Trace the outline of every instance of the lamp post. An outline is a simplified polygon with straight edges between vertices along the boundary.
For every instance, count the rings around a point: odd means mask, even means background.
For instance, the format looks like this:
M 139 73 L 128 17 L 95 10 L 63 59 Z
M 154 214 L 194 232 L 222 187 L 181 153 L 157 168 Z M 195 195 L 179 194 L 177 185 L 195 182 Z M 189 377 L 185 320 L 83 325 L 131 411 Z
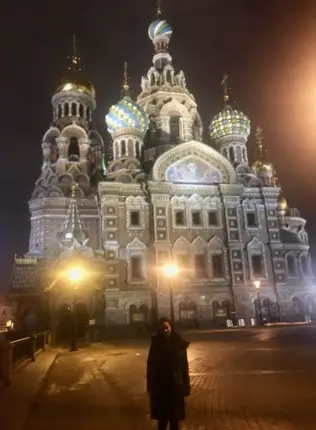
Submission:
M 72 285 L 72 300 L 70 308 L 71 314 L 71 326 L 70 347 L 70 351 L 72 352 L 78 350 L 77 343 L 77 329 L 76 306 L 76 291 L 78 288 L 78 283 L 82 280 L 85 275 L 85 271 L 80 267 L 73 267 L 66 271 L 66 276 Z
M 169 292 L 170 312 L 170 318 L 172 323 L 175 324 L 174 306 L 173 293 L 173 288 L 172 281 L 174 278 L 178 273 L 178 267 L 173 264 L 169 264 L 171 265 L 164 266 L 163 269 L 164 276 L 168 279 Z
M 262 313 L 260 297 L 260 287 L 261 283 L 260 280 L 255 280 L 254 283 L 254 285 L 257 291 L 258 307 L 258 313 L 259 321 L 259 325 L 262 325 Z

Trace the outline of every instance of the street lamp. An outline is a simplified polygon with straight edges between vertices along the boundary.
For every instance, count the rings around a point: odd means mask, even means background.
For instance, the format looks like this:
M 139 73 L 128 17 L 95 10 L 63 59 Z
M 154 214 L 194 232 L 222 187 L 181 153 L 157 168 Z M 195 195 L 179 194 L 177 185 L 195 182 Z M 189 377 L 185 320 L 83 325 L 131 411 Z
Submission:
M 260 287 L 261 283 L 260 280 L 255 280 L 254 283 L 254 285 L 257 291 L 258 305 L 258 309 L 259 325 L 262 325 L 262 313 L 260 297 Z
M 77 283 L 81 281 L 86 275 L 85 270 L 79 266 L 75 266 L 68 269 L 64 274 L 67 278 L 72 284 L 73 291 L 71 307 L 70 308 L 72 320 L 71 331 L 70 347 L 70 351 L 78 351 L 77 342 L 77 330 L 76 307 L 76 297 Z
M 174 325 L 175 321 L 174 308 L 173 291 L 172 278 L 173 280 L 175 276 L 177 276 L 179 271 L 177 266 L 173 264 L 171 264 L 163 267 L 163 272 L 165 277 L 168 278 L 169 282 L 169 290 L 170 310 L 171 321 Z

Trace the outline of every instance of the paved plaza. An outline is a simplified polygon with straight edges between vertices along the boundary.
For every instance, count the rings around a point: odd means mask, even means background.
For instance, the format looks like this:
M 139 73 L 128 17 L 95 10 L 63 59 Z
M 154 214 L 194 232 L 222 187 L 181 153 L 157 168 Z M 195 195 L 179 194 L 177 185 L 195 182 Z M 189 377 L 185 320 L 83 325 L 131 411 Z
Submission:
M 191 333 L 185 333 L 185 337 L 192 342 L 189 348 L 189 356 L 192 390 L 192 394 L 188 401 L 188 418 L 183 424 L 182 429 L 237 430 L 316 430 L 316 326 L 294 326 L 290 327 Z M 61 351 L 48 372 L 31 407 L 23 430 L 86 430 L 155 429 L 155 423 L 151 423 L 147 415 L 148 401 L 145 389 L 145 372 L 148 342 L 130 340 L 113 342 L 104 346 L 97 345 L 72 353 Z

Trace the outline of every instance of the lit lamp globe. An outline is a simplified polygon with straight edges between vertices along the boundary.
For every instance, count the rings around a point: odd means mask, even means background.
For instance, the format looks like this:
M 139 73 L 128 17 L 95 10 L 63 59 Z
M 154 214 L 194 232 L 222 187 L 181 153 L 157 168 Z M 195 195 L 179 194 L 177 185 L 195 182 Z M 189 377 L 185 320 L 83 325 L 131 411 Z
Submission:
M 258 290 L 260 289 L 260 284 L 261 284 L 260 280 L 255 280 L 254 283 L 255 288 Z
M 74 267 L 76 268 L 71 268 L 67 273 L 67 275 L 70 280 L 70 281 L 74 282 L 78 281 L 83 278 L 85 274 L 84 270 L 78 267 Z
M 163 271 L 166 277 L 173 277 L 177 275 L 179 271 L 178 272 L 178 267 L 175 265 L 168 265 L 163 268 Z

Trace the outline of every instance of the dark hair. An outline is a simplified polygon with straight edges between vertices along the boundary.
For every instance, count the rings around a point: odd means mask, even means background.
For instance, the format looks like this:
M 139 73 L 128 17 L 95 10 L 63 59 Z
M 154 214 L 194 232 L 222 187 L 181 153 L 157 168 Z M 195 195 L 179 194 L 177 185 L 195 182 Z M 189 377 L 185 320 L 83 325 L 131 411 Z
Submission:
M 170 319 L 166 317 L 162 317 L 160 318 L 156 321 L 156 330 L 158 331 L 161 327 L 163 323 L 168 323 L 174 333 L 175 329 L 174 325 Z

